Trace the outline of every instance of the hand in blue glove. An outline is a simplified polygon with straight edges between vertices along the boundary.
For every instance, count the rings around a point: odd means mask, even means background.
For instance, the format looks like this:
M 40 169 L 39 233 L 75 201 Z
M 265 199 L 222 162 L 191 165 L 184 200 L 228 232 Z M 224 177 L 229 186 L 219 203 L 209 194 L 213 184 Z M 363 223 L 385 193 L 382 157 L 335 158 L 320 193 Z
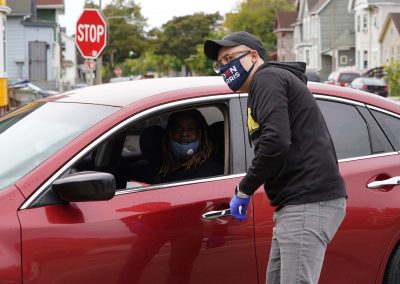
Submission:
M 250 197 L 247 197 L 243 198 L 236 195 L 234 195 L 231 200 L 230 202 L 230 206 L 231 214 L 234 218 L 240 221 L 247 219 L 246 215 L 247 209 L 250 199 Z

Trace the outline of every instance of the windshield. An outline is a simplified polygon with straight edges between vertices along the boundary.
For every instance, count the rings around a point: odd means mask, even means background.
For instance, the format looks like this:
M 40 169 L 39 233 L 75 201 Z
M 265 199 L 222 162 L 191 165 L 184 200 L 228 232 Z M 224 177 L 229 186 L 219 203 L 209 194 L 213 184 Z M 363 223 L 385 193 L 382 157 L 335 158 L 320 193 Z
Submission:
M 1 117 L 0 120 L 0 189 L 7 187 L 25 175 L 79 135 L 98 122 L 119 109 L 116 107 L 86 104 L 47 102 L 34 102 Z

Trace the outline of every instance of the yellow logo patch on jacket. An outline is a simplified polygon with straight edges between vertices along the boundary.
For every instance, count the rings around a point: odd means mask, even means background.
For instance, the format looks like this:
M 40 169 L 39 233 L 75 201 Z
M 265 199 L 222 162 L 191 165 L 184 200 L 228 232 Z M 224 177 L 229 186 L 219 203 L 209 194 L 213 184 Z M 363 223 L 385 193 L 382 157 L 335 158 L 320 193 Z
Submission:
M 259 130 L 260 127 L 258 123 L 254 120 L 251 114 L 251 110 L 252 109 L 248 108 L 248 127 L 250 135 L 254 133 L 255 131 Z

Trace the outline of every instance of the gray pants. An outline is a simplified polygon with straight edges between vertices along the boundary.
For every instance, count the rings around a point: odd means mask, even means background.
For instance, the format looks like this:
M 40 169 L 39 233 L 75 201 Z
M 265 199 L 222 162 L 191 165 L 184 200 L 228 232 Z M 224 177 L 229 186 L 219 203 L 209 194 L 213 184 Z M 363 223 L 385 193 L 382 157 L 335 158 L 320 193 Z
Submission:
M 346 198 L 339 198 L 339 199 L 296 205 L 289 205 L 274 213 L 273 217 L 275 224 L 273 231 L 272 242 L 267 271 L 266 279 L 266 283 L 271 284 L 275 284 L 310 283 L 314 284 L 318 283 L 326 249 L 342 222 L 346 213 Z

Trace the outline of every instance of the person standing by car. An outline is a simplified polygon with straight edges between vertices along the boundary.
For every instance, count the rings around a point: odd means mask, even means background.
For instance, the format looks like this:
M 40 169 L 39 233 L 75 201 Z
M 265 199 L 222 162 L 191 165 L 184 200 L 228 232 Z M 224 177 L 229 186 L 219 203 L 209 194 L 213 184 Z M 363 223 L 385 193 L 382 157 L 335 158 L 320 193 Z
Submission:
M 230 203 L 231 215 L 238 220 L 246 220 L 246 211 L 252 194 L 263 184 L 271 205 L 276 207 L 273 218 L 275 222 L 266 278 L 266 283 L 318 283 L 327 246 L 334 236 L 345 216 L 347 196 L 343 179 L 340 175 L 334 146 L 323 117 L 314 98 L 306 86 L 305 63 L 298 62 L 292 63 L 265 62 L 266 52 L 258 38 L 251 34 L 242 31 L 232 33 L 219 40 L 207 40 L 204 44 L 204 51 L 207 57 L 215 61 L 214 70 L 222 75 L 225 82 L 233 91 L 248 92 L 248 127 L 250 139 L 254 147 L 255 156 L 246 175 L 237 186 Z

